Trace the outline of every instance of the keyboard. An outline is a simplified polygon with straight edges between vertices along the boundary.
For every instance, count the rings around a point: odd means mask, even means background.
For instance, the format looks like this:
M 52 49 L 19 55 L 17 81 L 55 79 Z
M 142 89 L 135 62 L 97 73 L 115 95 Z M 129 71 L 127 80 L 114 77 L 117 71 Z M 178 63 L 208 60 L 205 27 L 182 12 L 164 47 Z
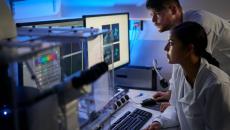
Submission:
M 110 126 L 110 130 L 140 130 L 147 121 L 152 117 L 152 113 L 136 108 L 133 112 L 128 111 L 114 123 Z

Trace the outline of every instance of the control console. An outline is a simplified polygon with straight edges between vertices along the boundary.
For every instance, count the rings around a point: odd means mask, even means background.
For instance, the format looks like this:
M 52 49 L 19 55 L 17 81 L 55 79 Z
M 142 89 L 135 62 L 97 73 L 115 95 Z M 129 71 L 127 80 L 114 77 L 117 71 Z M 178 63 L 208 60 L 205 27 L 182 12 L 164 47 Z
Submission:
M 114 113 L 120 109 L 126 104 L 129 102 L 129 96 L 128 96 L 126 91 L 122 89 L 120 89 L 118 93 L 115 94 L 103 108 L 103 109 L 98 112 L 98 117 L 93 121 L 91 121 L 93 122 L 89 124 L 85 127 L 81 129 L 85 130 L 94 130 L 101 129 L 104 125 L 105 121 L 107 121 Z

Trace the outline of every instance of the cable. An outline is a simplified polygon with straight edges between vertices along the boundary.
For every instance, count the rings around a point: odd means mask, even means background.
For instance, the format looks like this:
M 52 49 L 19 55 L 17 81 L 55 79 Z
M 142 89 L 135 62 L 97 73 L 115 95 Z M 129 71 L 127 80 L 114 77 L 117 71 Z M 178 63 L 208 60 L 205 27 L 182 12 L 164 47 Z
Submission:
M 157 65 L 157 60 L 155 59 L 153 59 L 153 67 L 158 76 L 160 80 L 160 84 L 163 88 L 167 88 L 169 85 L 168 81 L 165 79 L 163 77 L 159 71 L 158 72 Z

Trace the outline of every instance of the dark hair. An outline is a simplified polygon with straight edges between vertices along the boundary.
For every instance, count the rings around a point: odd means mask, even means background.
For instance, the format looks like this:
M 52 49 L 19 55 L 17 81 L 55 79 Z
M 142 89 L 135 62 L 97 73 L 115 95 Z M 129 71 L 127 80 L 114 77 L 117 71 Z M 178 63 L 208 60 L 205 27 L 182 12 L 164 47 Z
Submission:
M 153 9 L 157 11 L 160 11 L 164 9 L 169 6 L 169 5 L 174 4 L 181 9 L 182 9 L 181 4 L 180 6 L 179 0 L 147 0 L 146 4 L 146 8 L 149 9 Z
M 214 65 L 218 67 L 219 67 L 219 63 L 216 59 L 212 57 L 212 55 L 205 50 L 207 46 L 208 41 L 207 36 L 207 35 L 204 29 L 200 24 L 193 22 L 185 22 L 175 27 L 171 32 L 181 43 L 185 46 L 189 44 L 193 44 L 194 46 L 194 50 L 196 54 L 197 55 L 202 57 L 206 59 L 209 63 Z

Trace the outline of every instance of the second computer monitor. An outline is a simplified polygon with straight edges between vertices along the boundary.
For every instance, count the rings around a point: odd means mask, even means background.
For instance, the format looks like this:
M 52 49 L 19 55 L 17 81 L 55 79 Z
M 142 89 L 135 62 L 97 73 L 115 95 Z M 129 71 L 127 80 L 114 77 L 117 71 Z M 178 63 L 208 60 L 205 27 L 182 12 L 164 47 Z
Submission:
M 102 53 L 103 60 L 109 64 L 110 69 L 119 67 L 129 63 L 130 59 L 129 52 L 129 21 L 129 13 L 117 13 L 115 14 L 111 14 L 95 15 L 91 15 L 83 16 L 84 20 L 84 26 L 88 28 L 93 28 L 106 29 L 110 30 L 110 32 L 106 34 L 103 35 L 103 43 L 102 47 L 103 55 Z M 90 63 L 93 59 L 89 56 L 88 62 Z M 89 53 L 94 53 L 96 52 L 88 51 L 88 56 L 92 55 Z M 92 50 L 89 48 L 92 47 L 90 44 L 88 50 Z
M 82 49 L 81 40 L 77 40 L 73 41 L 67 40 L 60 38 L 59 39 L 55 38 L 51 39 L 53 38 L 48 39 L 47 37 L 41 40 L 48 41 L 57 41 L 62 43 L 61 51 L 60 53 L 61 57 L 62 73 L 64 79 L 68 77 L 73 76 L 75 73 L 80 71 L 83 70 L 83 58 Z M 40 27 L 53 27 L 51 28 L 60 27 L 65 27 L 71 29 L 78 27 L 82 27 L 83 25 L 83 20 L 80 18 L 75 18 L 71 19 L 61 19 L 53 20 L 41 21 L 29 22 L 17 23 L 17 27 L 25 27 L 29 26 Z

